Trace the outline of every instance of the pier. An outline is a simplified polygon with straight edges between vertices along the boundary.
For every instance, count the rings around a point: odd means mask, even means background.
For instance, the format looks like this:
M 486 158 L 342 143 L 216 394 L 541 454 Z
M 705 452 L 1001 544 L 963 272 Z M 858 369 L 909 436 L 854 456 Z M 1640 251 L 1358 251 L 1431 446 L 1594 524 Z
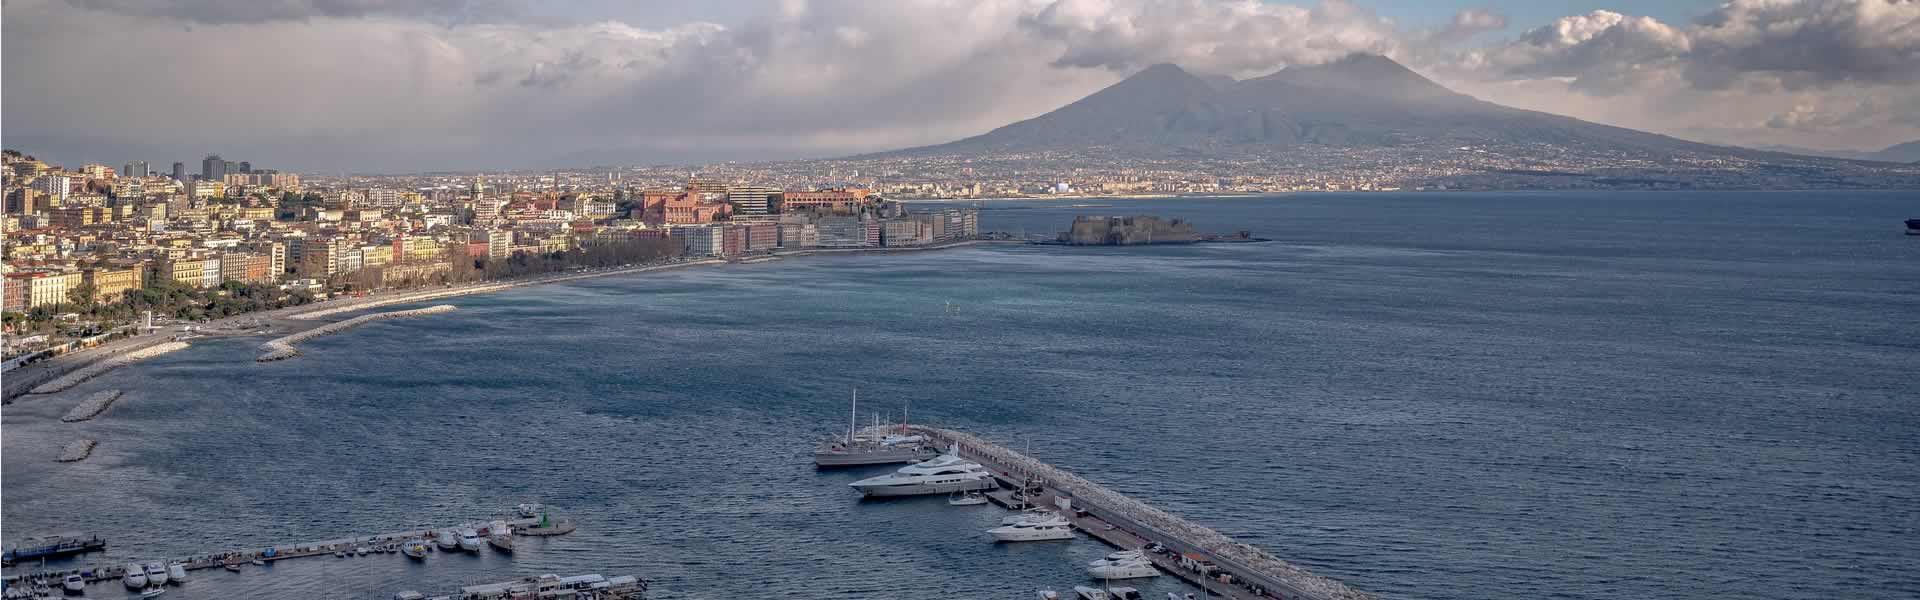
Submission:
M 944 446 L 957 445 L 960 455 L 988 467 L 1010 489 L 988 494 L 995 503 L 1016 510 L 1031 506 L 1058 507 L 1082 532 L 1120 549 L 1133 550 L 1157 543 L 1166 549 L 1165 553 L 1146 553 L 1163 572 L 1177 576 L 1222 597 L 1248 599 L 1372 600 L 1374 596 L 1351 588 L 1338 581 L 1312 574 L 1263 550 L 1112 491 L 1090 481 L 964 432 L 919 425 L 906 426 Z
M 90 395 L 61 418 L 61 422 L 80 422 L 90 420 L 102 413 L 124 394 L 121 390 L 116 389 L 112 390 L 104 390 Z
M 352 557 L 375 554 L 400 554 L 396 546 L 408 540 L 417 538 L 425 540 L 429 550 L 434 550 L 433 536 L 436 532 L 469 528 L 484 532 L 492 519 L 445 527 L 346 537 L 319 541 L 215 552 L 157 561 L 166 564 L 179 564 L 188 571 L 228 567 L 241 568 L 254 560 L 263 563 L 313 557 Z M 97 565 L 8 576 L 7 581 L 11 584 L 36 581 L 59 583 L 62 577 L 70 573 L 80 574 L 88 584 L 107 582 L 117 585 L 126 572 L 123 564 Z M 528 510 L 523 509 L 518 517 L 502 520 L 512 528 L 516 535 L 555 535 L 563 524 L 565 533 L 573 531 L 573 521 L 564 517 L 549 520 L 541 515 L 527 516 Z M 462 552 L 458 550 L 440 550 L 440 552 Z M 141 563 L 156 561 L 140 559 Z M 483 546 L 480 551 L 489 551 Z M 129 559 L 121 562 L 135 562 Z
M 186 342 L 167 342 L 134 350 L 106 358 L 72 371 L 60 377 L 32 389 L 29 393 L 36 394 L 49 394 L 63 391 L 116 368 L 142 360 L 189 347 Z
M 317 327 L 271 340 L 261 346 L 265 352 L 256 358 L 256 362 L 269 362 L 291 358 L 300 354 L 293 345 L 307 340 L 348 330 L 378 320 L 413 317 L 455 311 L 456 307 L 452 305 L 437 305 L 430 307 L 418 309 L 394 311 L 364 315 Z

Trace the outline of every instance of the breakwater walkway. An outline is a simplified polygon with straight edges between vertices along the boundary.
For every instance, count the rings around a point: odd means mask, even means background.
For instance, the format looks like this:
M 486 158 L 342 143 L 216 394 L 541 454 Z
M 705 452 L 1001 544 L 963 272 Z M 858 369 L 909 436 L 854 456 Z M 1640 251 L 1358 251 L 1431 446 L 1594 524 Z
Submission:
M 1315 575 L 1262 550 L 1113 491 L 1078 476 L 967 433 L 914 424 L 909 428 L 945 446 L 958 445 L 960 455 L 985 465 L 1005 481 L 1027 489 L 1029 498 L 1067 498 L 1070 507 L 1087 515 L 1074 515 L 1075 525 L 1098 539 L 1128 549 L 1136 549 L 1155 542 L 1169 549 L 1170 572 L 1232 597 L 1331 600 L 1372 600 L 1374 596 L 1349 587 L 1339 581 Z M 1232 583 L 1219 579 L 1225 574 Z
M 189 343 L 174 341 L 149 346 L 108 357 L 67 373 L 53 380 L 33 388 L 29 393 L 36 394 L 49 394 L 63 391 L 119 367 L 132 363 L 189 347 Z
M 262 345 L 263 353 L 255 359 L 259 362 L 267 362 L 291 358 L 300 354 L 293 345 L 313 338 L 341 332 L 378 320 L 413 317 L 455 311 L 456 307 L 452 305 L 438 305 L 426 308 L 378 313 L 364 315 L 302 331 L 269 341 Z

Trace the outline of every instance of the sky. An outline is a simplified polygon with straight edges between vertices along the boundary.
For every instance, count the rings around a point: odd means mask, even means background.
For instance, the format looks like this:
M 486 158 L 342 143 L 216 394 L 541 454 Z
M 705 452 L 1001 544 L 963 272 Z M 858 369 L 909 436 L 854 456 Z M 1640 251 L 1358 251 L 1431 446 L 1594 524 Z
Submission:
M 1015 0 L 183 0 L 6 0 L 0 6 L 0 144 L 65 164 L 182 161 L 194 166 L 207 154 L 300 172 L 402 172 L 826 157 L 938 143 L 973 135 L 1062 106 L 1153 64 L 1170 61 L 1195 72 L 1247 78 L 1361 52 L 1382 53 L 1457 91 L 1490 101 L 1713 143 L 1868 151 L 1920 138 L 1920 0 Z

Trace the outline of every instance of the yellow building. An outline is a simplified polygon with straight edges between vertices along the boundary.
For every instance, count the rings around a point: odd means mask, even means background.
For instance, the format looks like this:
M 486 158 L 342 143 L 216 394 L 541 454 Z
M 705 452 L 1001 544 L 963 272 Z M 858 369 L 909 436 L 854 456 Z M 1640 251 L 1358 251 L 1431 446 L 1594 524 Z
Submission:
M 96 300 L 104 303 L 119 301 L 127 290 L 138 289 L 144 285 L 144 270 L 137 267 L 126 267 L 124 268 L 94 268 L 83 271 L 83 280 L 94 287 Z
M 198 258 L 177 258 L 162 264 L 161 274 L 174 281 L 192 287 L 200 287 L 204 276 L 205 260 Z

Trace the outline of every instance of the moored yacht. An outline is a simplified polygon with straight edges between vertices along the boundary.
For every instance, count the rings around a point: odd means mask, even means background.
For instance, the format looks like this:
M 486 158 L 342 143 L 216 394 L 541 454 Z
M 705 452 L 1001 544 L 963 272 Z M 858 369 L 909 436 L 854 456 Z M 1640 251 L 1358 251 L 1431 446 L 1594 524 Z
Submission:
M 494 521 L 489 525 L 488 530 L 487 542 L 497 550 L 511 553 L 514 549 L 513 531 L 511 525 L 503 521 Z
M 461 550 L 471 552 L 478 552 L 480 548 L 481 542 L 479 535 L 474 529 L 468 528 L 459 530 L 457 545 Z
M 138 590 L 147 587 L 148 582 L 145 571 L 144 566 L 137 563 L 129 563 L 124 568 L 123 583 L 128 589 Z
M 188 581 L 188 574 L 184 564 L 177 562 L 169 564 L 167 568 L 169 576 L 169 580 L 176 585 L 183 584 Z
M 458 539 L 454 531 L 450 529 L 439 530 L 435 535 L 435 544 L 442 550 L 452 550 L 459 547 Z
M 997 541 L 1006 542 L 1066 540 L 1074 538 L 1071 523 L 1062 517 L 1050 520 L 1035 520 L 997 527 L 987 531 Z
M 168 573 L 163 563 L 157 562 L 146 563 L 144 568 L 149 585 L 159 586 L 166 584 L 168 580 Z
M 891 474 L 864 479 L 848 484 L 868 496 L 877 497 L 936 494 L 992 489 L 998 486 L 992 475 L 982 465 L 959 457 L 956 446 L 938 457 L 902 468 Z
M 821 468 L 917 462 L 933 458 L 939 455 L 924 436 L 904 433 L 904 424 L 898 427 L 900 433 L 889 433 L 895 426 L 876 426 L 861 430 L 857 430 L 857 388 L 854 392 L 849 425 L 846 436 L 826 439 L 814 453 L 816 466 Z
M 63 580 L 63 589 L 70 594 L 84 591 L 86 583 L 85 579 L 79 573 L 68 573 Z
M 1074 590 L 1077 598 L 1080 600 L 1110 600 L 1111 596 L 1104 590 L 1086 586 L 1075 586 Z
M 1148 560 L 1144 558 L 1125 560 L 1108 561 L 1104 564 L 1090 566 L 1087 572 L 1090 577 L 1097 579 L 1124 579 L 1156 577 L 1160 574 L 1159 570 Z

